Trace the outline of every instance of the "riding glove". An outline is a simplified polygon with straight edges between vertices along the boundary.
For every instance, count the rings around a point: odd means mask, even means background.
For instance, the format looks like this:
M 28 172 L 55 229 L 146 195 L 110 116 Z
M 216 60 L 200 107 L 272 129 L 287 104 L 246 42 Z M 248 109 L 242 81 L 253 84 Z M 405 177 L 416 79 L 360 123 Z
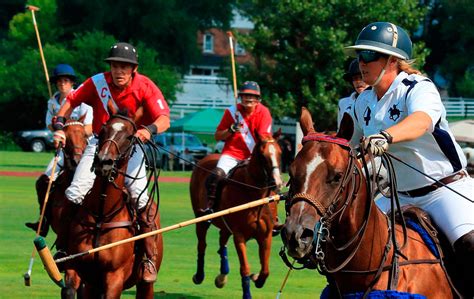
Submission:
M 55 148 L 58 148 L 59 146 L 64 147 L 64 146 L 66 142 L 66 136 L 63 130 L 58 130 L 54 132 L 53 136 L 53 140 L 54 142 Z
M 229 132 L 234 133 L 240 130 L 241 126 L 241 124 L 236 122 L 237 123 L 234 123 L 230 126 L 229 131 Z
M 371 151 L 373 155 L 378 156 L 384 155 L 382 154 L 387 151 L 389 146 L 389 143 L 391 143 L 392 136 L 387 133 L 388 132 L 383 131 L 378 134 L 371 135 L 363 139 L 363 145 L 366 151 Z

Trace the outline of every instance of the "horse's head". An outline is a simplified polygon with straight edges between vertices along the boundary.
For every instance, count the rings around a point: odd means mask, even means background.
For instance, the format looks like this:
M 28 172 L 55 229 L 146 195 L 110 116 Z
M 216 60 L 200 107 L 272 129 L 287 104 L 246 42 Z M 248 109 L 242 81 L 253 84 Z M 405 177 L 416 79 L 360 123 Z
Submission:
M 64 127 L 64 131 L 66 136 L 67 141 L 64 150 L 66 158 L 66 165 L 72 169 L 73 169 L 78 165 L 84 151 L 87 145 L 87 138 L 86 133 L 83 122 L 86 116 L 84 115 L 76 121 L 71 119 L 67 121 Z
M 254 149 L 252 156 L 254 156 L 258 159 L 260 168 L 261 167 L 267 178 L 269 185 L 275 185 L 275 190 L 279 191 L 283 183 L 281 177 L 280 167 L 281 161 L 281 149 L 278 143 L 278 139 L 281 134 L 281 130 L 278 130 L 273 136 L 269 135 L 260 135 L 256 132 L 257 139 L 257 143 Z
M 99 140 L 98 149 L 94 161 L 94 167 L 96 175 L 107 177 L 113 177 L 116 171 L 125 166 L 128 161 L 130 154 L 134 144 L 134 135 L 137 129 L 134 120 L 131 119 L 124 115 L 124 113 L 120 113 L 112 116 L 102 128 L 99 135 Z
M 287 246 L 289 255 L 300 260 L 313 252 L 314 245 L 318 238 L 317 232 L 321 218 L 331 218 L 334 214 L 339 212 L 344 203 L 341 199 L 347 193 L 341 182 L 347 182 L 349 164 L 351 159 L 349 153 L 351 152 L 347 141 L 352 136 L 353 126 L 348 120 L 336 136 L 329 136 L 315 131 L 310 113 L 303 107 L 300 122 L 304 136 L 302 147 L 289 168 L 290 184 L 289 197 L 286 203 L 287 215 L 286 223 L 282 233 L 283 242 Z

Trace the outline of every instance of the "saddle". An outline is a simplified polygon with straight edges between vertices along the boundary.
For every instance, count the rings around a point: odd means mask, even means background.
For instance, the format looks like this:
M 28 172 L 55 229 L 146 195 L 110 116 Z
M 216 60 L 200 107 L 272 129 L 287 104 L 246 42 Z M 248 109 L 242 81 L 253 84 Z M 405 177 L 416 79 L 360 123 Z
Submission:
M 227 180 L 233 177 L 234 174 L 236 170 L 240 168 L 245 167 L 249 164 L 249 160 L 247 158 L 246 160 L 240 161 L 235 167 L 231 169 L 227 175 L 223 179 L 218 181 L 216 189 L 216 200 L 215 207 L 217 208 L 220 202 L 223 188 L 228 184 Z
M 404 217 L 408 227 L 418 232 L 426 244 L 434 254 L 441 261 L 441 265 L 447 276 L 449 282 L 454 290 L 458 292 L 459 288 L 461 285 L 459 274 L 460 273 L 457 268 L 454 251 L 446 236 L 442 233 L 431 219 L 427 212 L 415 206 L 408 205 L 401 208 Z M 399 213 L 397 214 L 396 221 L 398 224 L 402 224 Z

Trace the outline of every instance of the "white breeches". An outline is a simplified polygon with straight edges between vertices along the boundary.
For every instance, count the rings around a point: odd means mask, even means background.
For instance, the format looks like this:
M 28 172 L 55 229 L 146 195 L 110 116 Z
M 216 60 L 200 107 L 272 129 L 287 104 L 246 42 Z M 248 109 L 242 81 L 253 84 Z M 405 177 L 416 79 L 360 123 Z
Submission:
M 93 138 L 89 142 L 74 175 L 73 181 L 66 191 L 66 197 L 71 201 L 77 204 L 82 204 L 84 198 L 88 191 L 92 188 L 96 175 L 91 170 L 93 163 L 98 141 L 97 138 Z M 145 190 L 147 183 L 146 171 L 144 163 L 144 154 L 142 150 L 139 146 L 135 146 L 128 163 L 127 171 L 127 175 L 138 179 L 125 178 L 125 183 L 133 201 L 139 200 L 138 207 L 140 209 L 146 206 L 149 198 L 147 191 Z
M 225 155 L 221 155 L 216 167 L 218 167 L 225 171 L 226 176 L 227 175 L 231 169 L 235 167 L 241 160 L 239 160 L 233 157 L 223 154 Z
M 399 194 L 400 205 L 414 205 L 426 211 L 441 230 L 448 238 L 451 244 L 465 234 L 474 229 L 474 203 L 469 201 L 448 189 L 442 187 L 421 197 L 410 197 Z M 471 200 L 474 200 L 474 178 L 466 177 L 447 185 Z M 377 206 L 385 213 L 390 209 L 390 199 L 383 197 L 376 201 Z
M 58 174 L 62 169 L 64 165 L 64 156 L 63 151 L 60 151 L 59 154 L 58 162 L 55 169 L 54 176 L 52 177 L 53 181 L 56 180 Z M 44 173 L 46 175 L 49 177 L 51 176 L 53 166 L 55 157 L 53 157 L 49 163 Z

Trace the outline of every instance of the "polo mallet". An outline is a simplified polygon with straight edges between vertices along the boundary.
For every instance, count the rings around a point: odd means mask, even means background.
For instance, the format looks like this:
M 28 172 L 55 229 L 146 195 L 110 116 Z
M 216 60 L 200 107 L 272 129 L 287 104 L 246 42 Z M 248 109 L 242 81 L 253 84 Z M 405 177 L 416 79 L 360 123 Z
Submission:
M 28 4 L 25 8 L 31 11 L 33 24 L 35 30 L 39 48 L 41 58 L 45 74 L 47 86 L 48 88 L 49 97 L 52 98 L 52 92 L 49 80 L 49 77 L 46 63 L 43 51 L 38 28 L 35 16 L 35 11 L 39 11 L 40 9 L 41 8 L 35 6 L 29 5 Z
M 281 286 L 277 294 L 276 299 L 279 299 L 282 293 L 291 272 L 293 270 L 293 266 L 296 261 L 297 260 L 293 260 L 292 264 L 291 265 L 292 267 L 289 267 L 289 269 L 286 274 Z
M 79 253 L 70 255 L 56 260 L 54 264 L 50 259 L 52 255 L 46 245 L 43 237 L 39 236 L 35 239 L 35 245 L 39 244 L 42 251 L 39 252 L 46 270 L 55 283 L 59 285 L 57 278 L 55 278 L 59 272 L 57 264 L 104 250 L 117 246 L 166 232 L 188 226 L 194 224 L 223 216 L 240 211 L 248 209 L 273 202 L 278 202 L 286 194 L 278 194 L 263 198 L 244 204 L 227 209 L 214 213 L 189 220 L 163 228 L 122 240 Z
M 237 101 L 238 97 L 237 88 L 237 84 L 236 71 L 235 64 L 234 51 L 234 47 L 233 43 L 234 37 L 231 31 L 227 31 L 228 39 L 229 37 L 229 42 L 231 53 L 232 77 L 233 75 L 233 86 L 235 103 L 235 107 L 236 109 L 235 114 L 235 118 L 236 122 L 238 122 L 238 118 Z
M 45 197 L 41 210 L 40 218 L 39 219 L 39 224 L 36 233 L 36 237 L 38 237 L 40 233 L 42 226 L 44 216 L 49 197 L 50 190 L 52 185 L 56 168 L 59 158 L 59 154 L 61 150 L 61 144 L 56 151 L 48 184 L 46 192 Z M 31 277 L 32 267 L 34 262 L 34 258 L 36 249 L 34 247 L 33 249 L 30 260 L 28 270 L 24 275 L 24 282 L 25 286 L 30 286 L 31 284 Z

